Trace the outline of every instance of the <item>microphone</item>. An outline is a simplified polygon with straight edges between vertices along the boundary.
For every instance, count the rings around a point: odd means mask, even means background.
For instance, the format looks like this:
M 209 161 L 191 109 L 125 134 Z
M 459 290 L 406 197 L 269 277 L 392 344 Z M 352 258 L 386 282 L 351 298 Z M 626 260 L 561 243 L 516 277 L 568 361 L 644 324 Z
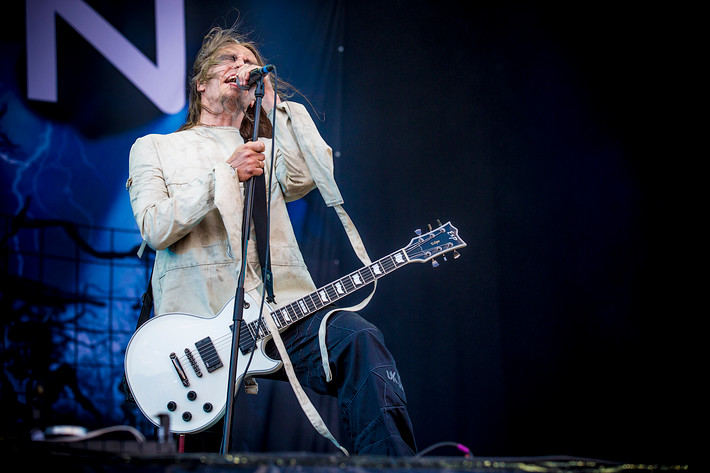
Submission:
M 259 80 L 274 70 L 275 68 L 272 64 L 266 64 L 268 65 L 251 70 L 248 82 L 246 86 L 239 86 L 242 90 L 247 90 Z

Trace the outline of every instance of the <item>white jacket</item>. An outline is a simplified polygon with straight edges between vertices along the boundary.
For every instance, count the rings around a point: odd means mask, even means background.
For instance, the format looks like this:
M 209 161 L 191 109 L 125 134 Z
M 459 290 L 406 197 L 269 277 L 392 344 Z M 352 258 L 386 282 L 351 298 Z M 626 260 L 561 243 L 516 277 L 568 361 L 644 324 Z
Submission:
M 216 315 L 235 294 L 241 255 L 243 188 L 234 171 L 225 161 L 243 140 L 235 127 L 198 127 L 165 135 L 150 134 L 137 140 L 130 151 L 128 187 L 133 213 L 143 238 L 156 253 L 153 281 L 155 315 L 176 312 L 207 316 Z M 289 219 L 286 202 L 299 199 L 318 186 L 327 205 L 340 208 L 342 199 L 333 176 L 332 150 L 322 138 L 304 106 L 293 102 L 283 102 L 277 106 L 275 134 L 275 166 L 271 200 L 270 251 L 276 299 L 278 306 L 293 301 L 316 289 L 304 262 Z M 255 242 L 251 238 L 248 250 L 249 263 L 244 285 L 247 293 L 260 285 L 258 257 Z M 267 184 L 272 140 L 260 139 L 266 144 Z

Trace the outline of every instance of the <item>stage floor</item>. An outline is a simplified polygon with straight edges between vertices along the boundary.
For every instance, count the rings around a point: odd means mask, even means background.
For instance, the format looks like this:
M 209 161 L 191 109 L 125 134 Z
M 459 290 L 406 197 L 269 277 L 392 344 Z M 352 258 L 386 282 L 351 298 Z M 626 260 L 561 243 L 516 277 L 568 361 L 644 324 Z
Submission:
M 407 458 L 398 458 L 371 456 L 352 456 L 290 452 L 267 454 L 251 453 L 222 455 L 214 453 L 177 453 L 174 445 L 151 442 L 141 443 L 99 439 L 77 442 L 15 442 L 4 439 L 0 443 L 0 449 L 17 469 L 27 469 L 31 471 L 62 471 L 62 467 L 72 472 L 133 473 L 147 472 L 194 473 L 249 472 L 270 473 L 313 473 L 350 472 L 354 473 L 415 471 L 423 473 L 432 472 L 519 473 L 528 472 L 553 473 L 562 472 L 587 473 L 687 471 L 688 465 L 657 465 L 625 464 L 599 460 L 560 456 L 515 458 L 455 457 L 430 456 Z

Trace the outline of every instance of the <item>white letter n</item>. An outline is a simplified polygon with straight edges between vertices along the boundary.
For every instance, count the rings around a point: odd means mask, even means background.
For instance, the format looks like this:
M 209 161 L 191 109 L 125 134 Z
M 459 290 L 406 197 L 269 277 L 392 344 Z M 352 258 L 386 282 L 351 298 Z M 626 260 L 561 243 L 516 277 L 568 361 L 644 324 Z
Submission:
M 51 102 L 57 102 L 57 59 L 55 25 L 55 13 L 59 15 L 93 46 L 155 104 L 163 113 L 172 114 L 181 111 L 185 104 L 185 37 L 183 0 L 155 0 L 156 36 L 156 65 L 152 62 L 109 23 L 81 0 L 26 0 L 27 79 L 27 93 L 29 99 Z

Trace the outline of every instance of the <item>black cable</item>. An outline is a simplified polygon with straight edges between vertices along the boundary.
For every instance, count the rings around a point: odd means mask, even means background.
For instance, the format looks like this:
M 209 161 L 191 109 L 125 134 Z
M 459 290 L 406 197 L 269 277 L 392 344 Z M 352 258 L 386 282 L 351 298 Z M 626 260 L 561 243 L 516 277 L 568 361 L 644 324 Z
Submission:
M 462 444 L 457 442 L 449 441 L 442 442 L 436 443 L 420 451 L 415 457 L 420 457 L 436 449 L 446 446 L 450 446 L 454 447 L 463 452 L 465 457 L 469 458 L 473 456 L 469 448 Z

